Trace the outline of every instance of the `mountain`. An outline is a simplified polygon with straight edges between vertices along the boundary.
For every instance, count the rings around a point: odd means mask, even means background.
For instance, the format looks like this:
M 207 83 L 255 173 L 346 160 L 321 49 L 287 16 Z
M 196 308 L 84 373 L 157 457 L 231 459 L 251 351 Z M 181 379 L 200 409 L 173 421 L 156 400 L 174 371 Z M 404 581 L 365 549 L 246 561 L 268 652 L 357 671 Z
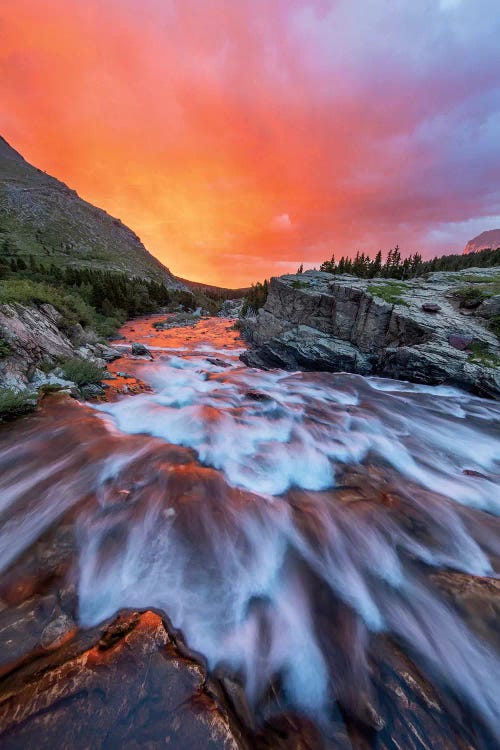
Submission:
M 491 229 L 483 232 L 468 242 L 463 252 L 467 254 L 485 249 L 495 249 L 500 247 L 500 229 Z
M 206 295 L 223 299 L 237 299 L 244 298 L 250 290 L 250 287 L 238 288 L 234 289 L 207 284 L 202 282 L 198 282 L 178 277 L 178 280 L 184 284 L 189 289 L 193 292 L 200 292 Z
M 123 273 L 141 278 L 163 282 L 167 287 L 185 289 L 184 285 L 173 276 L 170 271 L 148 252 L 137 235 L 119 220 L 80 198 L 77 193 L 60 181 L 31 165 L 0 136 L 0 255 L 32 256 L 39 262 L 55 263 L 58 267 L 65 266 L 85 267 Z

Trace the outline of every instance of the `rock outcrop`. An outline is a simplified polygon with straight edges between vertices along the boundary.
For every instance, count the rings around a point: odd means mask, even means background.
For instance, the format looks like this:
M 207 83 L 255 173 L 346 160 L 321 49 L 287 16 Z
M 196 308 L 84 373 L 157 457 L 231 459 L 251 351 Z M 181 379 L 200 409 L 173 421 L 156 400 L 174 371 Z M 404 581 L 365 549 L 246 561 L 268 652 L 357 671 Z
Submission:
M 495 249 L 500 247 L 500 229 L 495 229 L 489 230 L 483 232 L 469 241 L 466 246 L 463 252 L 466 254 L 477 252 L 484 249 Z
M 97 336 L 92 331 L 85 331 L 79 324 L 68 329 L 63 327 L 63 317 L 52 305 L 28 306 L 13 303 L 0 305 L 0 341 L 4 343 L 0 360 L 0 387 L 20 390 L 27 389 L 34 390 L 43 385 L 58 385 L 72 387 L 72 383 L 64 380 L 62 373 L 58 373 L 57 363 L 62 359 L 79 358 L 93 361 L 97 365 L 104 368 L 106 363 L 119 357 L 120 353 L 97 340 Z
M 491 328 L 491 321 L 498 306 L 499 268 L 468 269 L 466 273 L 434 273 L 426 277 L 403 282 L 385 279 L 366 280 L 344 275 L 339 276 L 313 271 L 271 279 L 267 302 L 255 318 L 243 321 L 243 333 L 251 346 L 241 357 L 248 366 L 331 371 L 342 371 L 393 378 L 432 385 L 449 384 L 469 390 L 483 396 L 496 398 L 500 396 L 500 342 Z M 473 303 L 467 305 L 462 294 L 464 287 L 476 289 Z

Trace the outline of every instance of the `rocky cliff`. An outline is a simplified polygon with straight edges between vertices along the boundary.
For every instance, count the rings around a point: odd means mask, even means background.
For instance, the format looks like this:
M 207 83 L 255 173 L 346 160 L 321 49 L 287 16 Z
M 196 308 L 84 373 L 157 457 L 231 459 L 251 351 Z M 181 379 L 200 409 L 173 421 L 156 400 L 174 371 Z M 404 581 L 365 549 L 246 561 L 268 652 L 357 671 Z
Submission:
M 170 271 L 148 252 L 136 234 L 120 221 L 82 199 L 63 183 L 31 165 L 0 136 L 0 255 L 30 256 L 47 264 L 55 263 L 61 266 L 74 266 L 126 273 L 130 275 L 162 282 L 169 288 L 187 288 L 173 276 Z
M 466 273 L 437 273 L 404 282 L 381 279 L 368 280 L 313 271 L 271 279 L 267 302 L 254 320 L 243 321 L 243 330 L 251 348 L 241 357 L 249 366 L 328 371 L 342 371 L 393 378 L 434 385 L 452 384 L 484 396 L 498 398 L 500 394 L 500 345 L 497 337 L 500 308 L 500 268 L 468 269 Z
M 469 241 L 464 250 L 464 254 L 476 252 L 486 249 L 495 249 L 500 247 L 500 229 L 494 229 L 492 230 L 488 230 L 483 232 Z

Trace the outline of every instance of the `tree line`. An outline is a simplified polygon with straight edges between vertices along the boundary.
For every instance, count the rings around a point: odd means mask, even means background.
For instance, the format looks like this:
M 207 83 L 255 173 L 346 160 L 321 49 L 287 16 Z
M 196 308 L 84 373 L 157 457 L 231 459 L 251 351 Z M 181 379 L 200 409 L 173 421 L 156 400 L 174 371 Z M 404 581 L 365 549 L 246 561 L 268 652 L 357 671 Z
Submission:
M 367 254 L 357 252 L 353 259 L 343 255 L 337 263 L 334 255 L 320 265 L 319 270 L 334 274 L 348 274 L 362 278 L 372 278 L 376 277 L 400 279 L 409 279 L 432 272 L 443 271 L 458 271 L 473 267 L 490 267 L 500 265 L 500 248 L 483 250 L 467 254 L 452 254 L 436 257 L 430 260 L 423 260 L 422 255 L 417 252 L 403 259 L 398 245 L 389 250 L 384 259 L 381 250 L 371 259 Z M 264 305 L 267 298 L 269 281 L 265 280 L 252 285 L 246 296 L 242 311 L 243 317 L 250 312 L 256 312 Z M 304 270 L 303 263 L 297 268 L 297 274 L 302 274 Z
M 188 291 L 168 289 L 162 282 L 153 280 L 129 276 L 125 273 L 81 267 L 62 267 L 53 263 L 47 264 L 39 262 L 32 256 L 0 256 L 0 279 L 14 283 L 23 284 L 22 293 L 27 294 L 27 285 L 43 286 L 53 290 L 56 301 L 58 292 L 62 297 L 68 293 L 73 294 L 76 302 L 79 298 L 100 316 L 111 321 L 110 326 L 115 327 L 130 317 L 154 312 L 169 305 L 183 305 L 185 309 L 194 309 L 196 302 L 194 295 Z
M 334 274 L 348 274 L 364 278 L 372 278 L 376 277 L 402 279 L 413 278 L 430 272 L 443 271 L 457 271 L 473 267 L 489 267 L 500 265 L 500 248 L 494 249 L 487 249 L 467 254 L 455 254 L 445 255 L 424 261 L 419 252 L 402 259 L 399 246 L 388 251 L 384 260 L 380 250 L 373 259 L 363 253 L 357 252 L 354 258 L 342 256 L 337 263 L 334 256 L 322 263 L 319 270 Z M 302 273 L 303 265 L 298 268 L 298 273 Z

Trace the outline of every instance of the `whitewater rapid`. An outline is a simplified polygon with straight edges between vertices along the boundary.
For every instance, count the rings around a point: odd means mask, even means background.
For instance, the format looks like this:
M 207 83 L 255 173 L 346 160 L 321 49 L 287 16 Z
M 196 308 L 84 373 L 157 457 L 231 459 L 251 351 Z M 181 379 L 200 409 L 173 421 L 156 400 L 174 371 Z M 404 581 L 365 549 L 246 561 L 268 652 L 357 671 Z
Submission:
M 474 576 L 497 578 L 500 555 L 500 405 L 447 387 L 427 387 L 348 374 L 264 372 L 243 367 L 239 359 L 241 343 L 233 336 L 224 344 L 223 320 L 171 340 L 145 336 L 141 339 L 155 353 L 153 362 L 128 361 L 150 391 L 105 403 L 77 406 L 39 419 L 35 429 L 22 428 L 14 445 L 0 441 L 0 564 L 4 570 L 58 518 L 93 495 L 96 504 L 81 511 L 75 522 L 79 616 L 83 627 L 94 625 L 124 607 L 159 607 L 213 669 L 225 670 L 243 681 L 250 703 L 255 707 L 278 678 L 287 704 L 327 723 L 336 697 L 369 688 L 368 643 L 377 634 L 388 634 L 400 644 L 426 674 L 471 706 L 499 738 L 500 659 L 492 643 L 482 639 L 433 582 L 432 571 L 451 570 Z M 349 619 L 348 647 L 331 627 L 341 608 Z

